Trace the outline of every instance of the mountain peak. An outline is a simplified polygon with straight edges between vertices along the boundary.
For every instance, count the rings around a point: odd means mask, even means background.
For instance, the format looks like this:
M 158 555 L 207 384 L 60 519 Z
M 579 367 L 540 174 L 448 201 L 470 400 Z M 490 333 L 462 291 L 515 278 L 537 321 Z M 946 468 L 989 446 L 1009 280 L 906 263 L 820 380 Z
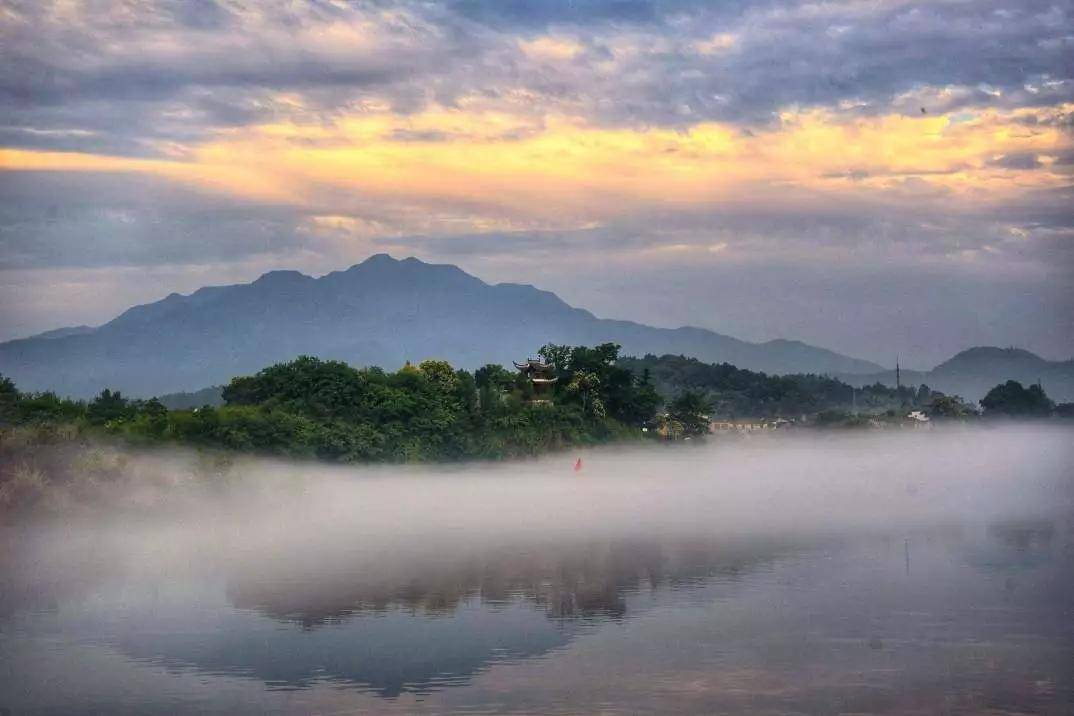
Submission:
M 409 256 L 401 259 L 397 259 L 385 252 L 375 254 L 371 255 L 365 259 L 351 266 L 347 271 L 375 268 L 383 268 L 391 266 L 410 265 L 410 266 L 421 265 L 430 265 L 413 256 Z
M 382 252 L 372 255 L 351 267 L 352 268 L 365 265 L 390 264 L 399 263 L 399 261 L 387 253 Z
M 323 277 L 329 285 L 351 287 L 360 284 L 370 290 L 394 291 L 406 286 L 422 285 L 426 289 L 437 287 L 445 290 L 462 289 L 470 290 L 485 286 L 484 282 L 453 264 L 428 263 L 412 256 L 397 259 L 386 253 L 377 253 L 343 271 L 334 272 Z
M 1011 362 L 1030 363 L 1046 363 L 1045 359 L 1027 350 L 1014 347 L 1003 348 L 992 346 L 976 346 L 962 351 L 938 366 L 936 370 L 962 365 L 986 363 L 1007 363 Z
M 263 274 L 252 283 L 257 284 L 269 284 L 274 285 L 299 282 L 314 279 L 296 270 L 273 270 Z
M 993 346 L 976 346 L 963 350 L 953 357 L 968 356 L 985 356 L 1026 357 L 1039 358 L 1041 357 L 1025 349 L 1012 346 L 1004 348 Z

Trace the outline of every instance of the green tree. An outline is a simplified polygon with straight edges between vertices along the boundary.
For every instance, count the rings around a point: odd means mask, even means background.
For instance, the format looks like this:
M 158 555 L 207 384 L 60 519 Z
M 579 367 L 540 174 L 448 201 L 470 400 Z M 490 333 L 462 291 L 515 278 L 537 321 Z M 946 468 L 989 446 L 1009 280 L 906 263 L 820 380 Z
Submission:
M 585 371 L 576 371 L 566 389 L 568 395 L 576 396 L 580 401 L 583 414 L 599 418 L 604 417 L 606 413 L 600 393 L 601 380 L 595 373 Z
M 562 374 L 571 369 L 572 357 L 575 348 L 564 345 L 550 344 L 546 344 L 539 349 L 538 356 L 544 363 L 549 364 L 555 367 L 558 373 Z
M 518 373 L 507 370 L 499 364 L 486 364 L 475 372 L 474 379 L 478 392 L 478 401 L 480 409 L 483 413 L 489 414 L 501 410 L 504 404 L 504 395 L 514 386 Z
M 657 430 L 665 439 L 674 440 L 682 438 L 685 434 L 685 429 L 682 423 L 670 415 L 661 415 L 656 420 Z
M 973 407 L 967 404 L 958 396 L 952 396 L 936 393 L 929 404 L 927 410 L 929 414 L 934 417 L 949 418 L 959 418 L 977 414 Z
M 622 391 L 622 395 L 613 395 L 613 404 L 616 418 L 628 425 L 639 427 L 651 421 L 662 401 L 653 383 L 649 370 L 645 369 L 640 377 L 634 377 L 629 371 L 625 371 L 630 379 L 627 390 Z
M 703 394 L 695 391 L 685 390 L 678 395 L 672 402 L 669 407 L 670 416 L 681 424 L 685 433 L 689 435 L 699 435 L 706 434 L 709 429 L 710 419 L 708 414 L 711 408 L 709 401 Z
M 478 398 L 478 391 L 474 377 L 472 374 L 464 370 L 458 370 L 455 374 L 455 380 L 453 389 L 455 398 L 462 408 L 464 413 L 472 418 L 476 416 L 479 411 Z
M 10 378 L 0 375 L 0 422 L 5 422 L 13 420 L 16 415 L 17 404 L 19 400 L 20 396 L 15 384 Z
M 419 364 L 418 369 L 430 383 L 440 390 L 445 393 L 450 393 L 454 391 L 456 387 L 456 376 L 455 369 L 451 366 L 449 362 L 442 360 L 424 360 Z
M 980 401 L 987 415 L 1003 415 L 1015 417 L 1037 417 L 1049 415 L 1054 408 L 1054 404 L 1039 385 L 1032 385 L 1027 388 L 1017 381 L 1011 380 L 996 386 Z
M 601 414 L 626 425 L 639 426 L 651 419 L 660 400 L 650 379 L 641 380 L 628 369 L 618 365 L 620 345 L 608 342 L 594 347 L 547 344 L 538 352 L 542 360 L 555 366 L 559 381 L 557 389 L 561 397 L 569 402 L 576 400 L 584 404 L 584 413 L 592 413 L 595 408 Z M 575 381 L 576 376 L 583 375 L 579 382 Z
M 140 415 L 145 421 L 145 429 L 151 436 L 158 437 L 162 436 L 166 431 L 168 424 L 168 410 L 158 399 L 154 397 L 142 404 L 139 411 Z
M 490 386 L 496 389 L 501 390 L 509 389 L 514 383 L 517 372 L 506 370 L 502 365 L 496 364 L 487 364 L 475 371 L 474 377 L 477 387 L 481 388 L 486 386 Z
M 16 421 L 24 423 L 35 423 L 67 420 L 72 421 L 85 417 L 86 408 L 83 403 L 61 398 L 51 392 L 20 394 L 15 406 L 16 410 Z
M 134 416 L 135 411 L 127 399 L 122 396 L 120 391 L 113 391 L 105 389 L 87 405 L 86 416 L 90 423 L 100 425 L 110 422 L 126 420 Z

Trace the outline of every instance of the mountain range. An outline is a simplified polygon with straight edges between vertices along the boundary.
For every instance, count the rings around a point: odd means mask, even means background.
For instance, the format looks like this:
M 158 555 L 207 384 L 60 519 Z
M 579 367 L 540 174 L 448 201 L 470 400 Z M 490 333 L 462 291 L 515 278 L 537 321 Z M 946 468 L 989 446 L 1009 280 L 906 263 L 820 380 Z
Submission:
M 0 370 L 24 390 L 53 390 L 66 396 L 88 397 L 107 387 L 137 396 L 196 390 L 305 354 L 392 369 L 435 356 L 470 370 L 490 361 L 505 364 L 534 355 L 547 342 L 592 345 L 610 341 L 621 344 L 623 354 L 676 353 L 768 372 L 878 373 L 882 366 L 788 339 L 751 343 L 700 328 L 656 328 L 628 321 L 601 319 L 533 286 L 505 283 L 490 285 L 452 265 L 429 264 L 414 258 L 398 260 L 381 253 L 345 270 L 314 278 L 295 271 L 272 271 L 250 283 L 202 288 L 189 295 L 172 294 L 159 301 L 133 307 L 102 326 L 66 328 L 0 344 Z
M 0 371 L 25 390 L 51 390 L 74 397 L 89 397 L 108 387 L 138 397 L 199 390 L 304 354 L 391 369 L 427 358 L 441 358 L 468 370 L 490 362 L 505 364 L 532 356 L 546 342 L 591 346 L 608 341 L 621 344 L 623 355 L 679 354 L 769 373 L 816 373 L 836 376 L 856 386 L 876 382 L 895 385 L 895 373 L 876 364 L 789 339 L 752 343 L 696 327 L 658 328 L 627 321 L 602 319 L 534 286 L 506 283 L 490 285 L 452 265 L 429 264 L 414 258 L 399 260 L 381 253 L 349 268 L 316 278 L 294 271 L 270 271 L 251 283 L 202 288 L 189 295 L 172 294 L 157 302 L 136 306 L 98 327 L 76 326 L 0 344 Z M 1074 361 L 1051 362 L 1020 349 L 973 348 L 926 372 L 902 371 L 903 384 L 920 384 L 977 401 L 991 386 L 1011 378 L 1026 382 L 1042 381 L 1053 399 L 1074 400 Z

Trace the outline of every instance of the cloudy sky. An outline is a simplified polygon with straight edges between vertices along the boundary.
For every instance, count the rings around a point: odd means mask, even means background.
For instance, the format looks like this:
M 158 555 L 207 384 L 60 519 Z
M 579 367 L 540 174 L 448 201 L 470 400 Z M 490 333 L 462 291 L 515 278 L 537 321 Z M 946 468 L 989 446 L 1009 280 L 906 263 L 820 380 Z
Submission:
M 171 0 L 0 0 L 0 340 L 65 325 L 103 322 L 129 305 L 212 284 L 251 280 L 269 268 L 294 268 L 318 275 L 382 252 L 456 264 L 486 280 L 534 283 L 600 315 L 669 326 L 694 324 L 749 339 L 796 338 L 881 362 L 929 366 L 972 344 L 1021 345 L 1054 359 L 1074 356 L 1074 3 L 1069 0 L 722 0 L 449 0 L 444 2 Z

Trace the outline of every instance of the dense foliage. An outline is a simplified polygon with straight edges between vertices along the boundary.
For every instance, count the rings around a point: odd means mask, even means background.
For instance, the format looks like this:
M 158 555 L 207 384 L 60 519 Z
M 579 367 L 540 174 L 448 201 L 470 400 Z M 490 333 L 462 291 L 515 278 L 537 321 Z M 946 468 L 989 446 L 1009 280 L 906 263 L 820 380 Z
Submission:
M 588 414 L 604 414 L 625 425 L 641 426 L 652 418 L 661 400 L 648 374 L 643 372 L 637 376 L 621 364 L 618 344 L 606 343 L 593 348 L 548 344 L 538 352 L 541 359 L 554 366 L 558 379 L 558 400 L 578 405 Z
M 985 409 L 986 415 L 1002 415 L 1016 417 L 1048 416 L 1056 406 L 1047 396 L 1040 385 L 1031 385 L 1027 388 L 1017 381 L 1010 380 L 991 389 L 981 401 L 981 405 Z

